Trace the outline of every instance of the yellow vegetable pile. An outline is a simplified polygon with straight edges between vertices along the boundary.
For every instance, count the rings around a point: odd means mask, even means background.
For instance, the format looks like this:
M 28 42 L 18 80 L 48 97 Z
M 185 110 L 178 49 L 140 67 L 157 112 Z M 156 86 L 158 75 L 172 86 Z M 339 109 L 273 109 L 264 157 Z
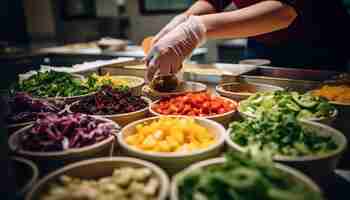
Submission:
M 197 150 L 206 148 L 211 145 L 215 143 L 216 139 L 214 135 L 212 134 L 204 127 L 195 122 L 195 120 L 190 118 L 169 118 L 165 117 L 160 119 L 149 124 L 140 124 L 136 126 L 136 132 L 132 135 L 127 136 L 125 139 L 126 143 L 137 148 L 141 149 L 145 151 L 160 152 L 189 152 Z
M 115 78 L 108 73 L 104 75 L 101 76 L 94 73 L 92 76 L 93 77 L 97 79 L 97 83 L 102 85 L 107 82 L 111 82 L 113 86 L 129 86 L 129 82 L 126 80 L 121 79 L 117 78 Z
M 323 97 L 331 101 L 334 101 L 344 103 L 350 103 L 350 86 L 346 85 L 333 86 L 325 85 L 320 89 L 313 91 L 312 94 L 314 95 Z

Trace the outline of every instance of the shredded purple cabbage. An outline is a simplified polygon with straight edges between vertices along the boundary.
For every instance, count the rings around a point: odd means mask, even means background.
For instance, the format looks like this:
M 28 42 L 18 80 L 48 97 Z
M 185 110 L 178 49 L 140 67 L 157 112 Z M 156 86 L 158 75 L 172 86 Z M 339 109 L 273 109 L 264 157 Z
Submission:
M 41 152 L 49 152 L 66 150 L 68 149 L 85 147 L 99 142 L 109 137 L 118 131 L 119 127 L 114 123 L 106 122 L 84 114 L 78 113 L 62 115 L 51 113 L 38 113 L 38 118 L 32 128 L 22 134 L 21 133 L 20 141 L 22 149 L 30 151 Z
M 53 103 L 43 100 L 36 100 L 26 93 L 21 92 L 17 92 L 15 96 L 11 98 L 9 102 L 10 110 L 10 114 L 7 118 L 7 122 L 10 124 L 21 123 L 27 122 L 34 121 L 36 120 L 39 113 L 47 113 L 51 112 L 56 113 L 62 110 L 64 106 L 63 102 L 57 102 Z

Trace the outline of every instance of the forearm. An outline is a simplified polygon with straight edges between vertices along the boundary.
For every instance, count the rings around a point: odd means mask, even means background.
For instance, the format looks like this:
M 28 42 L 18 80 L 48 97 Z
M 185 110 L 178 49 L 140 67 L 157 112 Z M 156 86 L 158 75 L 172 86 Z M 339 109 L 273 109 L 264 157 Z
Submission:
M 201 20 L 205 26 L 207 33 L 206 32 L 207 38 L 213 39 L 232 38 L 236 38 L 249 37 L 271 32 L 278 30 L 283 29 L 289 26 L 296 17 L 297 15 L 294 9 L 290 6 L 274 0 L 266 0 L 245 8 L 229 12 L 214 14 L 204 15 L 200 16 Z
M 216 13 L 216 10 L 213 5 L 208 2 L 209 1 L 202 0 L 198 0 L 186 11 L 183 13 L 189 16 L 192 15 L 202 15 Z

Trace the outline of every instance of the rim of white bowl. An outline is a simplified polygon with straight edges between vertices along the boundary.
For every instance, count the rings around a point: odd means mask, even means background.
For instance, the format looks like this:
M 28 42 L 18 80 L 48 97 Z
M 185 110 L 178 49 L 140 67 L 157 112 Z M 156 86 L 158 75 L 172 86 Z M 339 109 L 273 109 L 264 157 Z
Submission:
M 21 189 L 19 192 L 19 194 L 23 195 L 25 193 L 35 184 L 39 177 L 39 172 L 38 168 L 35 164 L 35 163 L 30 160 L 20 157 L 15 156 L 10 158 L 12 159 L 10 160 L 21 163 L 25 165 L 29 168 L 30 168 L 31 172 L 32 173 L 30 178 L 29 179 Z

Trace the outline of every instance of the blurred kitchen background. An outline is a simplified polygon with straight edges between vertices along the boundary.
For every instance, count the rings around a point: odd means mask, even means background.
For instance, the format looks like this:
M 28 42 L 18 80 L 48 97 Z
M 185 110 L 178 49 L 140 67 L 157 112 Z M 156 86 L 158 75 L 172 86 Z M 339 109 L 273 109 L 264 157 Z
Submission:
M 195 0 L 2 0 L 0 4 L 1 25 L 0 40 L 0 65 L 5 66 L 14 66 L 5 68 L 10 71 L 5 76 L 12 76 L 19 72 L 27 71 L 31 68 L 42 64 L 59 65 L 71 65 L 91 60 L 115 58 L 119 56 L 142 57 L 137 47 L 145 37 L 156 34 L 173 16 L 183 11 L 192 4 Z M 192 61 L 201 63 L 216 62 L 236 63 L 240 61 L 243 54 L 247 49 L 245 39 L 210 41 L 202 48 L 195 52 Z M 111 37 L 126 40 L 130 46 L 126 52 L 117 52 L 102 51 L 96 47 L 95 42 L 104 37 Z M 49 49 L 53 47 L 60 47 L 64 45 L 68 45 L 66 49 Z M 350 0 L 344 0 L 344 4 L 350 9 Z M 49 48 L 47 52 L 41 48 Z M 43 52 L 48 53 L 43 56 Z

